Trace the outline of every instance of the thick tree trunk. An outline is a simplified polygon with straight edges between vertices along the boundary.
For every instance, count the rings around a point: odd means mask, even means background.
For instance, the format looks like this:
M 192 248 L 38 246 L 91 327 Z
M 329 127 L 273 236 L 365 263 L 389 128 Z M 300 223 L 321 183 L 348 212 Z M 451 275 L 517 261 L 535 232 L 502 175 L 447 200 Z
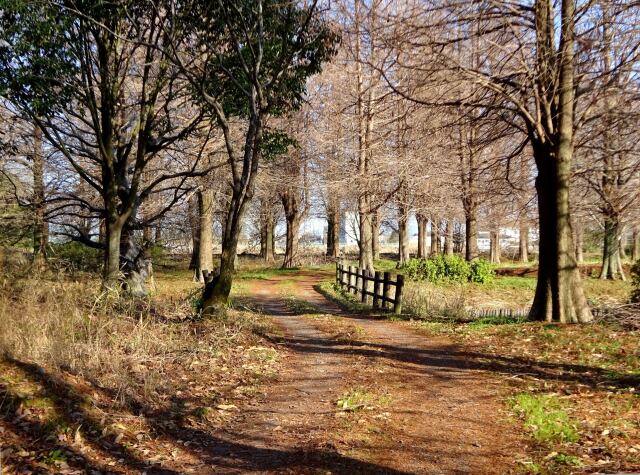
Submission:
M 398 254 L 399 252 L 398 266 L 401 266 L 408 262 L 410 258 L 409 251 L 409 242 L 408 219 L 408 214 L 407 210 L 404 206 L 400 206 L 399 209 L 398 223 L 399 237 L 399 243 Z
M 550 0 L 539 0 L 536 6 L 536 15 L 539 49 L 538 56 L 542 69 L 541 74 L 542 88 L 547 74 L 545 68 L 558 64 L 560 70 L 558 86 L 559 94 L 556 113 L 550 117 L 543 117 L 543 124 L 557 124 L 557 132 L 541 137 L 531 134 L 534 156 L 538 173 L 536 180 L 540 231 L 540 260 L 536 290 L 530 313 L 531 319 L 564 323 L 591 322 L 593 318 L 583 288 L 577 262 L 571 225 L 569 191 L 573 150 L 574 74 L 574 23 L 575 7 L 574 0 L 562 0 L 561 15 L 560 55 L 552 60 L 554 56 L 554 21 Z
M 46 265 L 46 257 L 48 234 L 48 225 L 44 219 L 45 213 L 44 163 L 42 130 L 36 124 L 34 127 L 34 144 L 32 170 L 33 172 L 33 210 L 34 214 L 33 233 L 33 240 L 34 266 L 42 270 Z
M 129 294 L 136 297 L 143 297 L 147 295 L 146 281 L 152 276 L 152 265 L 148 251 L 149 247 L 150 241 L 143 242 L 142 245 L 136 241 L 134 229 L 126 223 L 121 232 L 120 245 L 120 268 L 123 278 L 123 288 Z
M 225 305 L 227 304 L 232 285 L 236 264 L 238 243 L 241 229 L 241 223 L 247 201 L 247 199 L 242 199 L 242 191 L 235 189 L 233 192 L 227 213 L 227 217 L 224 224 L 222 240 L 222 250 L 219 271 L 212 281 L 205 284 L 203 295 L 202 314 L 206 316 L 212 316 Z
M 518 260 L 523 263 L 528 263 L 529 259 L 528 249 L 529 243 L 529 228 L 528 221 L 526 217 L 521 217 L 519 225 L 519 243 Z
M 447 220 L 446 225 L 445 247 L 444 251 L 445 255 L 450 256 L 454 255 L 454 220 L 450 216 Z
M 501 261 L 501 251 L 499 239 L 500 239 L 499 234 L 499 228 L 490 231 L 490 262 L 498 265 Z
M 326 255 L 330 257 L 337 257 L 339 253 L 340 225 L 340 207 L 336 199 L 330 197 L 327 212 L 327 246 Z
M 196 275 L 193 280 L 199 281 L 199 274 L 198 270 L 199 262 L 200 236 L 200 210 L 199 195 L 195 194 L 190 198 L 188 203 L 189 223 L 191 233 L 192 245 L 192 252 L 189 266 L 189 270 L 194 270 Z M 158 229 L 156 226 L 156 234 Z
M 622 266 L 620 248 L 620 229 L 618 217 L 612 214 L 605 217 L 604 228 L 603 258 L 602 267 L 600 275 L 600 279 L 615 279 L 620 278 L 625 281 L 625 276 Z
M 431 217 L 430 222 L 430 228 L 431 240 L 430 253 L 432 256 L 436 255 L 440 252 L 439 231 L 438 227 L 439 227 L 438 219 L 434 217 Z
M 418 231 L 418 241 L 417 258 L 427 258 L 426 245 L 426 235 L 427 219 L 423 216 L 419 214 L 416 214 L 416 218 Z

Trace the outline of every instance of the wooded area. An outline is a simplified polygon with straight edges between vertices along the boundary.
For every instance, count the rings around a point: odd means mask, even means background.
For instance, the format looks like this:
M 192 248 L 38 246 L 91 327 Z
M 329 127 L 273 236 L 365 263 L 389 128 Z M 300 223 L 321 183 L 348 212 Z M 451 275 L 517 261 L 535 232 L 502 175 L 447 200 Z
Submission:
M 444 416 L 431 429 L 412 427 L 413 441 L 437 438 L 436 428 L 451 438 L 439 450 L 448 453 L 445 473 L 496 473 L 513 473 L 514 456 L 532 473 L 570 473 L 573 457 L 584 467 L 640 468 L 637 411 L 640 293 L 640 3 L 627 0 L 99 0 L 0 0 L 0 364 L 10 379 L 0 379 L 2 407 L 12 469 L 31 457 L 31 474 L 42 465 L 66 471 L 53 454 L 62 449 L 66 460 L 81 459 L 70 438 L 30 437 L 50 430 L 35 419 L 23 431 L 17 419 L 27 406 L 16 385 L 33 383 L 41 393 L 95 391 L 103 412 L 114 415 L 116 406 L 180 421 L 168 428 L 149 418 L 143 431 L 210 447 L 244 397 L 250 406 L 265 381 L 278 380 L 260 407 L 277 414 L 290 390 L 309 396 L 296 417 L 306 417 L 336 396 L 328 385 L 322 398 L 303 383 L 305 367 L 320 387 L 324 352 L 345 385 L 337 407 L 381 409 L 360 428 L 376 440 L 378 428 L 393 438 L 405 433 L 395 411 L 383 429 L 385 397 L 415 402 L 421 412 Z M 368 452 L 354 441 L 348 450 L 327 453 L 328 440 L 319 441 L 308 465 L 298 465 L 296 431 L 306 431 L 260 416 L 258 428 L 286 427 L 268 443 L 286 446 L 263 468 L 259 445 L 238 449 L 255 435 L 248 417 L 225 443 L 226 467 L 244 470 L 338 470 L 334 473 L 433 473 L 437 464 L 397 448 L 385 466 L 379 447 Z M 498 421 L 485 432 L 478 421 L 449 418 L 436 396 L 416 403 L 414 396 L 439 377 L 443 394 L 484 401 L 475 415 L 492 419 L 502 402 L 536 434 L 526 454 L 468 456 L 461 441 L 466 430 L 495 454 L 511 451 L 485 438 L 505 431 Z M 47 406 L 61 418 L 98 445 L 76 469 L 124 463 L 122 473 L 140 473 L 159 449 L 153 437 L 137 439 L 148 453 L 127 452 L 119 441 L 102 444 L 109 430 L 90 410 L 79 420 L 57 401 L 83 399 L 57 394 Z M 209 473 L 220 461 L 211 453 L 162 459 L 178 473 Z M 556 396 L 564 393 L 574 404 L 544 439 L 533 414 L 540 409 L 546 422 L 567 408 Z M 456 393 L 443 384 L 446 368 L 453 368 Z M 585 401 L 591 397 L 603 417 L 592 420 Z M 608 428 L 609 410 L 626 423 Z M 366 361 L 362 379 L 348 368 Z M 239 396 L 232 387 L 252 387 Z

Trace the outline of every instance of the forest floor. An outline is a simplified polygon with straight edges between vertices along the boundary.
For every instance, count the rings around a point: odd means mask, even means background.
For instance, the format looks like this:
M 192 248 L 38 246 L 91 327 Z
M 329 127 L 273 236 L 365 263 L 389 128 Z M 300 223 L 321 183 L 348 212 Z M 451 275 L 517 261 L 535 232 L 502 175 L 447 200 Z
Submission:
M 410 474 L 587 473 L 640 470 L 639 333 L 601 325 L 585 327 L 479 322 L 464 325 L 411 319 L 391 321 L 388 315 L 349 311 L 334 302 L 347 302 L 339 292 L 323 290 L 333 273 L 321 270 L 279 271 L 244 272 L 234 285 L 234 308 L 220 321 L 172 320 L 166 316 L 187 291 L 194 288 L 185 272 L 159 276 L 159 287 L 165 307 L 153 310 L 154 320 L 133 319 L 127 328 L 108 328 L 108 334 L 158 336 L 143 352 L 129 342 L 108 351 L 115 362 L 119 351 L 125 356 L 120 364 L 101 361 L 96 368 L 59 363 L 57 369 L 43 356 L 24 350 L 25 358 L 6 358 L 0 365 L 0 461 L 4 461 L 2 473 L 128 473 L 166 474 L 189 473 L 385 473 Z M 0 306 L 3 312 L 21 300 L 15 289 Z M 50 306 L 52 296 L 39 296 L 35 301 Z M 74 333 L 74 342 L 84 336 Z M 46 342 L 57 348 L 61 342 Z M 61 303 L 61 311 L 72 305 Z

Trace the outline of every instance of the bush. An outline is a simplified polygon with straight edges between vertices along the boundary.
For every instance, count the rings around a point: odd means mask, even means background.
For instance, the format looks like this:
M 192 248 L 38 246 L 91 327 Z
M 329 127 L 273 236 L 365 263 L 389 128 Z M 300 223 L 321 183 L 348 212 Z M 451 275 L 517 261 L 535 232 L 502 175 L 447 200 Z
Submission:
M 477 259 L 470 263 L 471 270 L 470 275 L 470 281 L 477 283 L 490 283 L 495 275 L 495 267 L 488 261 L 484 259 Z
M 50 257 L 53 259 L 52 264 L 57 264 L 62 268 L 73 271 L 89 271 L 94 272 L 100 270 L 102 263 L 102 252 L 97 249 L 89 247 L 81 243 L 72 241 L 65 243 L 51 245 Z
M 640 259 L 631 267 L 631 275 L 632 281 L 631 281 L 633 289 L 631 295 L 631 302 L 636 303 L 640 303 Z
M 448 256 L 438 255 L 428 259 L 410 259 L 402 268 L 408 279 L 415 280 L 424 280 L 432 282 L 465 282 L 469 281 L 479 283 L 486 283 L 492 280 L 494 273 L 494 268 L 489 262 L 483 259 L 468 262 L 458 255 Z

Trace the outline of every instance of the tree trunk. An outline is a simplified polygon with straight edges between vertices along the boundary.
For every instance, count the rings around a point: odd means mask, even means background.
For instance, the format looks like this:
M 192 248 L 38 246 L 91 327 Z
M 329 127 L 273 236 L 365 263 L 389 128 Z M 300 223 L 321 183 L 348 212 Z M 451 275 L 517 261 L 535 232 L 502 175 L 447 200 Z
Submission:
M 330 257 L 337 257 L 339 252 L 340 226 L 340 207 L 335 198 L 330 197 L 327 209 L 327 246 L 326 255 Z
M 426 245 L 426 235 L 427 219 L 423 216 L 419 214 L 416 214 L 417 225 L 418 229 L 418 243 L 417 258 L 427 258 Z
M 444 251 L 446 256 L 452 256 L 454 253 L 454 221 L 451 217 L 447 219 L 446 226 L 445 247 Z
M 106 220 L 106 230 L 105 235 L 106 247 L 104 255 L 103 280 L 103 287 L 110 290 L 116 290 L 120 275 L 120 240 L 122 232 L 122 226 L 117 222 L 110 222 Z
M 468 262 L 478 257 L 477 238 L 477 223 L 475 205 L 473 208 L 465 212 L 465 257 Z
M 523 263 L 528 263 L 529 259 L 528 251 L 529 241 L 529 231 L 528 220 L 524 217 L 521 216 L 519 226 L 519 245 L 518 260 Z
M 398 224 L 399 236 L 399 254 L 398 267 L 402 266 L 407 263 L 410 258 L 409 251 L 409 242 L 408 219 L 408 214 L 407 210 L 405 206 L 401 205 L 399 208 Z
M 120 270 L 123 276 L 123 288 L 129 294 L 136 297 L 143 297 L 147 295 L 146 280 L 152 276 L 152 265 L 148 251 L 149 247 L 150 241 L 146 241 L 141 244 L 135 241 L 135 230 L 127 223 L 123 227 L 120 239 Z
M 584 230 L 581 224 L 574 225 L 574 238 L 576 249 L 576 259 L 579 264 L 584 262 Z
M 637 262 L 640 258 L 640 234 L 638 225 L 633 227 L 632 242 L 632 261 Z
M 261 217 L 262 223 L 261 228 L 261 256 L 266 264 L 271 264 L 275 261 L 274 250 L 274 221 L 273 208 L 271 202 L 268 200 L 263 200 L 261 205 L 262 207 Z
M 34 144 L 32 169 L 33 173 L 33 203 L 32 203 L 34 215 L 33 232 L 33 258 L 34 266 L 39 269 L 43 269 L 46 265 L 46 257 L 48 233 L 48 225 L 44 219 L 45 213 L 45 197 L 44 174 L 43 142 L 42 131 L 36 124 L 34 127 Z
M 536 179 L 540 232 L 540 260 L 536 290 L 529 317 L 536 320 L 566 323 L 593 321 L 592 315 L 585 296 L 577 263 L 571 226 L 569 191 L 573 144 L 574 81 L 573 77 L 574 39 L 574 0 L 562 0 L 560 47 L 561 52 L 557 60 L 560 68 L 557 112 L 551 117 L 543 117 L 544 123 L 557 123 L 557 133 L 546 137 L 531 137 L 538 175 Z M 553 57 L 553 17 L 549 0 L 540 0 L 536 6 L 536 17 L 539 34 L 539 59 L 544 67 L 548 57 Z
M 298 245 L 300 222 L 300 217 L 294 213 L 292 214 L 287 214 L 286 219 L 286 245 L 284 258 L 282 268 L 287 269 L 296 268 L 299 264 Z
M 439 233 L 437 221 L 437 218 L 432 217 L 430 221 L 431 245 L 430 254 L 433 256 L 439 254 Z
M 371 241 L 372 245 L 372 256 L 374 261 L 380 259 L 380 225 L 378 213 L 377 211 L 371 214 L 371 227 L 372 237 Z
M 194 270 L 195 272 L 194 280 L 199 282 L 200 278 L 198 269 L 199 265 L 200 232 L 200 202 L 199 195 L 195 194 L 190 198 L 188 203 L 189 223 L 192 241 L 192 252 L 189 266 L 189 270 Z M 158 229 L 156 226 L 156 234 Z
M 620 227 L 618 217 L 613 213 L 605 216 L 604 229 L 603 258 L 602 267 L 600 275 L 601 280 L 622 278 L 622 280 L 626 280 L 622 266 L 620 248 Z
M 204 282 L 204 271 L 213 272 L 214 268 L 213 261 L 213 228 L 214 194 L 212 190 L 204 190 L 198 192 L 198 200 L 199 222 L 198 226 L 199 234 L 199 241 L 198 264 L 194 272 L 194 281 L 199 282 Z
M 499 264 L 501 260 L 501 252 L 499 238 L 500 240 L 499 231 L 498 227 L 497 230 L 490 231 L 490 262 L 495 264 Z

